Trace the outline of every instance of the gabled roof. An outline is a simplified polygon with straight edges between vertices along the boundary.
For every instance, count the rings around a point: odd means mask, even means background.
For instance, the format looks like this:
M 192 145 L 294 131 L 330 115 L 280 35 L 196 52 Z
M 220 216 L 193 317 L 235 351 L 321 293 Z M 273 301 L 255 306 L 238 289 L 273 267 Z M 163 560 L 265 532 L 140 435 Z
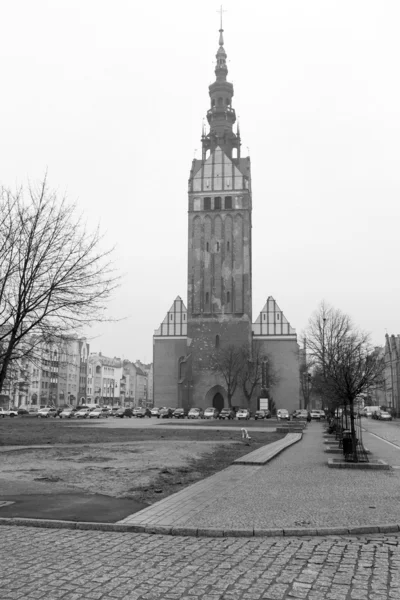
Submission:
M 194 160 L 192 164 L 192 168 L 189 181 L 189 191 L 194 192 L 214 192 L 223 191 L 226 193 L 234 191 L 249 190 L 250 166 L 250 158 L 236 159 L 230 159 L 218 145 L 215 149 L 205 161 L 199 160 Z
M 180 296 L 177 296 L 166 315 L 159 328 L 154 332 L 154 336 L 187 336 L 187 310 Z
M 256 321 L 252 326 L 254 336 L 262 335 L 263 336 L 291 336 L 295 339 L 297 338 L 295 329 L 291 327 L 283 312 L 280 308 L 275 300 L 272 296 L 269 296 L 265 304 Z

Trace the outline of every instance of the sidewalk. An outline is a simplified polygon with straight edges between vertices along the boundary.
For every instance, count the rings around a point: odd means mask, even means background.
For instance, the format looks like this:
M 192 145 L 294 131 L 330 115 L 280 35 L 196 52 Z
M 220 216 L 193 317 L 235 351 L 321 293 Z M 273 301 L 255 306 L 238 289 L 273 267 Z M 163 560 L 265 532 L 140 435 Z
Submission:
M 372 473 L 364 471 L 330 470 L 327 465 L 328 455 L 324 453 L 323 434 L 324 427 L 322 423 L 311 423 L 305 432 L 301 441 L 287 449 L 265 466 L 234 465 L 207 479 L 207 489 L 203 481 L 190 487 L 190 500 L 188 505 L 188 491 L 184 490 L 119 522 L 124 524 L 173 533 L 184 532 L 194 535 L 226 533 L 239 532 L 265 532 L 269 530 L 282 533 L 304 528 L 311 535 L 329 528 L 339 528 L 343 534 L 355 527 L 378 527 L 383 525 L 400 523 L 398 492 L 400 481 L 400 471 L 381 471 Z M 374 446 L 380 458 L 380 447 Z

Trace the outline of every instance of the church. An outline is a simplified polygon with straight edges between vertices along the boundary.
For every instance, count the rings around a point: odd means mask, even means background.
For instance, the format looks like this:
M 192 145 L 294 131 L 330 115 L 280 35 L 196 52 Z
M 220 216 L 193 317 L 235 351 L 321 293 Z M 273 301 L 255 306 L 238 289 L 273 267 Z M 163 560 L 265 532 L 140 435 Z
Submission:
M 252 202 L 250 157 L 241 155 L 241 136 L 232 102 L 234 93 L 233 86 L 227 79 L 228 70 L 221 22 L 218 51 L 216 55 L 215 80 L 209 87 L 210 104 L 207 112 L 208 132 L 203 126 L 202 139 L 202 157 L 192 161 L 188 185 L 188 254 L 187 307 L 179 295 L 174 301 L 153 337 L 154 393 L 154 406 L 215 408 L 228 407 L 228 393 L 226 380 L 215 368 L 214 356 L 224 348 L 249 348 L 249 355 L 265 356 L 264 360 L 273 370 L 275 383 L 268 395 L 273 398 L 276 408 L 285 408 L 291 411 L 299 407 L 300 397 L 299 368 L 299 349 L 296 333 L 273 297 L 269 296 L 254 323 L 252 313 Z M 249 407 L 239 384 L 230 400 L 233 407 Z M 260 399 L 260 385 L 251 399 L 250 411 L 267 406 Z

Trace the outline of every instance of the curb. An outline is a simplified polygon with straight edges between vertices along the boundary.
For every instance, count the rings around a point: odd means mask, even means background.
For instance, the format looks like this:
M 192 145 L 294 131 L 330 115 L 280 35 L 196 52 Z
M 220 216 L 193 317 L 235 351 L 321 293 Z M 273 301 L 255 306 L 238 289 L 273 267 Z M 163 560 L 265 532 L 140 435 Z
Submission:
M 181 536 L 218 538 L 223 537 L 295 537 L 304 536 L 311 537 L 326 536 L 357 535 L 388 533 L 398 533 L 400 529 L 400 524 L 384 524 L 372 526 L 341 527 L 287 528 L 271 528 L 263 529 L 253 528 L 231 529 L 207 528 L 178 527 L 158 526 L 132 525 L 113 523 L 80 522 L 43 519 L 15 518 L 0 518 L 0 526 L 21 526 L 43 528 L 113 532 L 118 533 L 122 532 Z

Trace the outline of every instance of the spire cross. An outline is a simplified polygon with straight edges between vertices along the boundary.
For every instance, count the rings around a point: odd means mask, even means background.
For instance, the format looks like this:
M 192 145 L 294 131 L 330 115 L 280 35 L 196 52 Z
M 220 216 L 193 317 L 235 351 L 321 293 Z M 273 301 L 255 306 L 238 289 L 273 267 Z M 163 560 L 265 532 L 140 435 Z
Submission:
M 221 5 L 219 10 L 217 12 L 221 13 L 220 14 L 220 31 L 223 31 L 222 24 L 222 22 L 223 12 L 227 12 L 227 10 L 223 10 L 222 5 Z
M 219 45 L 222 46 L 223 46 L 224 42 L 223 37 L 222 18 L 223 12 L 227 12 L 225 9 L 224 11 L 221 4 L 220 10 L 216 12 L 220 12 L 220 28 L 219 33 L 220 31 L 219 41 Z

